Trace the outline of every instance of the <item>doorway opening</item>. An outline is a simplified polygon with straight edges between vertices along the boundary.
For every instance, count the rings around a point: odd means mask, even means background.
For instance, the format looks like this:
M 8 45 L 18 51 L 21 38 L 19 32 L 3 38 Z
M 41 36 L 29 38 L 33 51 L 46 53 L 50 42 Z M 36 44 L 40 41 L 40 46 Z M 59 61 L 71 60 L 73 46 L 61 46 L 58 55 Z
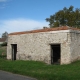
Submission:
M 17 44 L 11 44 L 12 46 L 12 60 L 16 60 L 17 48 Z
M 61 53 L 60 49 L 60 47 L 61 49 L 60 44 L 52 44 L 51 47 L 51 64 L 60 64 L 60 57 L 61 59 L 60 51 Z

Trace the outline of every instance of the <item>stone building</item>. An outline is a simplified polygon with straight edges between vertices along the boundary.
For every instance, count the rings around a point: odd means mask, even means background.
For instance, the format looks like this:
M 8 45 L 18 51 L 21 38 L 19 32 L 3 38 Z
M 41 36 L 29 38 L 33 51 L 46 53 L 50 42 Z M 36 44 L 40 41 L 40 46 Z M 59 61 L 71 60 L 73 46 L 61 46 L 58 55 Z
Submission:
M 64 27 L 51 28 L 47 28 L 36 30 L 29 31 L 19 32 L 11 33 L 8 35 L 8 39 L 7 54 L 7 59 L 16 60 L 27 60 L 42 61 L 48 64 L 53 64 L 57 63 L 62 64 L 68 64 L 72 62 L 80 59 L 80 33 L 79 29 L 75 28 L 71 28 L 71 27 L 64 26 Z

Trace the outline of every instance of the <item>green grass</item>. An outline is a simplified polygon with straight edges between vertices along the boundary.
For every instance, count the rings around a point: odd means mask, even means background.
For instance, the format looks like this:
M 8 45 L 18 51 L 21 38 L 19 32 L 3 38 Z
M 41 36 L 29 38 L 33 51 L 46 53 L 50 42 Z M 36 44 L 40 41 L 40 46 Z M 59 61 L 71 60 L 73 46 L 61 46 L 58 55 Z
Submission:
M 13 73 L 20 74 L 36 78 L 38 80 L 80 80 L 80 61 L 77 61 L 71 64 L 65 65 L 48 65 L 42 62 L 32 61 L 23 61 L 19 60 L 21 61 L 15 60 L 17 61 L 12 61 L 0 58 L 0 70 L 8 71 Z
M 39 80 L 80 80 L 80 61 L 78 61 L 74 63 L 67 65 L 48 65 L 42 62 L 30 61 L 12 61 L 8 60 L 0 59 L 0 70 L 3 70 L 11 72 L 18 74 L 20 74 L 36 78 Z

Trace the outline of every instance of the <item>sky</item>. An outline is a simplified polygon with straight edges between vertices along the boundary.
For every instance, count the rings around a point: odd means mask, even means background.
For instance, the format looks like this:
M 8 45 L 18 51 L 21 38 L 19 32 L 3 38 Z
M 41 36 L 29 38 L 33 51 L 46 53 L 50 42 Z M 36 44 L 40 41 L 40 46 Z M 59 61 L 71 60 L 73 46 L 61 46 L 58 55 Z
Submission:
M 26 31 L 30 30 L 39 29 L 43 28 L 45 26 L 49 27 L 48 23 L 49 25 L 48 21 L 47 23 L 45 19 L 50 17 L 50 15 L 52 15 L 59 11 L 60 10 L 61 10 L 65 7 L 69 8 L 71 5 L 75 7 L 73 8 L 80 8 L 80 0 L 0 0 L 0 35 L 1 37 L 2 33 L 6 32 L 5 31 L 9 33 L 22 31 Z

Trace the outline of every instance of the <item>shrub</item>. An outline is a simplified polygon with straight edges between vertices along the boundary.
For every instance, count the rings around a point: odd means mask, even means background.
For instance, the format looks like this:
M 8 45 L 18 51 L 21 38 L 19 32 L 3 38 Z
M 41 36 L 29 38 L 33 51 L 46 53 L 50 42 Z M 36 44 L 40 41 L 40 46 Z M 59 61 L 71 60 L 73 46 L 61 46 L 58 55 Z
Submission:
M 0 45 L 2 46 L 7 46 L 7 42 L 5 42 Z

